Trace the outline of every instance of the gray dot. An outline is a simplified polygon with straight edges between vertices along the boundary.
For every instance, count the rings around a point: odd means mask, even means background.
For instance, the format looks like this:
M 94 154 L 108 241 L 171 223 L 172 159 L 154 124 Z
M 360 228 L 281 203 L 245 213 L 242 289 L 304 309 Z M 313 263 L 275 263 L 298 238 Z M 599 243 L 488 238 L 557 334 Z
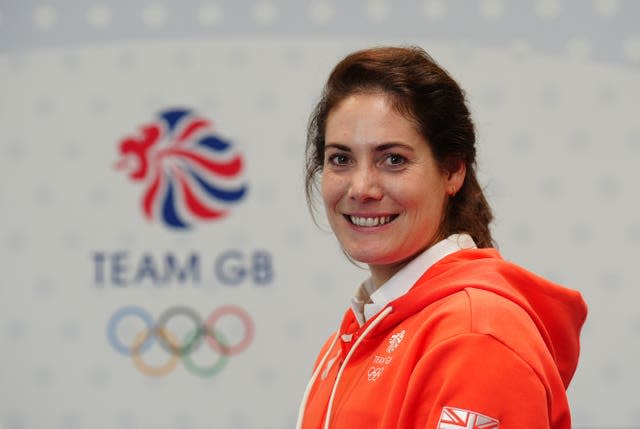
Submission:
M 258 201 L 264 204 L 266 203 L 273 204 L 277 203 L 277 198 L 278 194 L 277 190 L 274 186 L 265 184 L 260 186 L 260 188 L 256 190 L 256 197 Z
M 272 111 L 275 107 L 277 103 L 277 97 L 272 93 L 262 93 L 257 96 L 256 103 L 257 108 L 263 111 Z
M 128 51 L 123 51 L 117 56 L 116 61 L 116 65 L 120 71 L 129 71 L 135 68 L 137 64 L 136 57 L 132 52 Z
M 189 52 L 185 50 L 180 50 L 173 53 L 172 58 L 173 64 L 176 69 L 182 70 L 186 70 L 192 68 L 194 62 L 193 58 Z
M 574 245 L 578 247 L 584 246 L 591 242 L 593 237 L 593 230 L 589 226 L 585 225 L 575 225 L 569 229 L 569 241 Z
M 632 330 L 633 334 L 640 337 L 640 318 L 639 318 L 635 320 L 635 321 L 632 325 Z
M 326 272 L 321 271 L 314 274 L 311 283 L 317 294 L 324 297 L 328 296 L 333 289 L 336 283 L 334 278 Z
M 2 423 L 2 425 L 8 428 L 13 429 L 23 429 L 27 428 L 26 415 L 23 414 L 15 410 L 12 410 L 5 414 Z
M 572 155 L 582 155 L 586 153 L 590 149 L 591 145 L 591 141 L 589 136 L 585 131 L 580 131 L 571 135 L 567 140 L 567 147 L 569 151 Z
M 303 62 L 304 58 L 303 51 L 299 48 L 293 47 L 289 47 L 284 50 L 283 55 L 283 59 L 284 63 L 291 66 L 295 65 L 299 65 Z
M 249 236 L 246 230 L 235 230 L 230 233 L 226 236 L 226 240 L 227 245 L 233 248 L 240 248 L 249 245 Z
M 557 106 L 560 96 L 559 92 L 556 86 L 552 85 L 547 85 L 541 89 L 539 96 L 540 102 L 543 107 L 547 108 L 551 108 Z
M 173 418 L 173 423 L 172 427 L 176 429 L 189 429 L 195 427 L 192 416 L 186 412 L 182 412 Z
M 203 96 L 200 102 L 201 109 L 204 111 L 216 111 L 219 107 L 223 105 L 220 101 L 220 97 L 218 95 L 208 94 Z
M 158 94 L 150 94 L 143 98 L 143 105 L 147 111 L 148 110 L 154 111 L 158 110 L 159 106 L 162 106 L 166 104 L 163 100 L 162 96 Z
M 637 403 L 637 399 L 636 398 L 635 404 L 631 404 L 629 407 L 630 410 L 628 420 L 630 427 L 637 426 L 637 422 L 640 421 L 640 403 Z
M 103 388 L 107 385 L 110 380 L 111 376 L 109 371 L 105 368 L 101 366 L 97 366 L 90 369 L 88 375 L 88 383 L 94 388 Z
M 609 362 L 605 364 L 600 368 L 600 373 L 604 383 L 609 385 L 616 384 L 620 381 L 622 374 L 622 370 L 619 364 L 615 362 Z
M 491 87 L 484 90 L 480 96 L 480 101 L 486 106 L 493 109 L 498 108 L 503 104 L 504 96 L 504 92 L 501 88 L 497 87 Z
M 115 422 L 118 429 L 134 429 L 139 427 L 138 419 L 134 412 L 130 410 L 123 410 L 119 414 L 115 416 Z
M 88 201 L 95 207 L 104 207 L 108 203 L 109 199 L 109 192 L 105 187 L 100 185 L 95 185 L 89 192 L 88 197 Z
M 297 423 L 298 416 L 296 411 L 291 409 L 290 411 L 284 413 L 283 419 L 282 423 L 280 427 L 287 428 L 295 428 Z
M 627 229 L 627 234 L 629 241 L 635 244 L 640 244 L 640 224 L 632 224 L 634 225 L 630 225 Z
M 256 370 L 255 377 L 256 383 L 264 387 L 271 387 L 277 378 L 276 373 L 271 366 L 264 366 Z
M 62 66 L 68 71 L 76 71 L 80 68 L 81 64 L 81 60 L 79 56 L 76 54 L 71 54 L 69 53 L 62 56 Z
M 230 413 L 228 420 L 228 424 L 230 428 L 235 429 L 245 429 L 250 427 L 247 415 L 243 411 L 235 410 Z
M 594 412 L 591 407 L 587 407 L 573 406 L 571 415 L 574 427 L 578 428 L 582 427 L 586 428 L 591 427 L 595 419 Z
M 63 340 L 68 343 L 73 343 L 78 341 L 82 336 L 81 328 L 77 321 L 66 321 L 62 323 L 60 332 Z
M 516 152 L 525 153 L 529 152 L 533 146 L 530 135 L 526 134 L 520 134 L 513 138 L 511 142 L 512 146 Z
M 115 237 L 115 241 L 118 245 L 126 248 L 131 246 L 136 243 L 136 236 L 130 231 L 122 231 L 117 233 Z
M 39 115 L 45 116 L 49 115 L 54 112 L 55 108 L 54 104 L 50 97 L 44 95 L 37 98 L 34 104 L 34 112 Z
M 183 235 L 179 235 L 174 237 L 173 242 L 176 247 L 182 249 L 187 249 L 191 248 L 193 244 L 192 237 Z
M 39 387 L 46 387 L 51 386 L 54 382 L 54 377 L 51 368 L 36 368 L 33 374 L 34 379 L 34 383 Z
M 299 247 L 301 245 L 305 242 L 306 234 L 299 228 L 290 227 L 285 229 L 283 233 L 283 240 L 287 245 Z
M 512 229 L 512 236 L 515 243 L 522 246 L 527 246 L 531 244 L 534 240 L 534 235 L 532 230 L 530 226 L 526 224 L 519 224 Z
M 4 239 L 5 244 L 8 249 L 15 251 L 21 251 L 27 248 L 28 244 L 28 240 L 24 233 L 16 231 L 12 231 Z
M 563 184 L 558 178 L 554 177 L 550 177 L 543 180 L 540 185 L 541 194 L 548 199 L 556 199 L 563 195 Z
M 464 41 L 457 44 L 453 50 L 452 55 L 455 62 L 463 65 L 473 63 L 476 57 L 477 50 L 472 46 L 470 42 Z
M 509 41 L 509 52 L 511 57 L 519 62 L 521 62 L 531 57 L 532 53 L 532 47 L 530 43 L 525 39 L 520 38 L 516 38 Z
M 97 116 L 103 115 L 109 111 L 109 104 L 105 98 L 100 96 L 95 96 L 89 100 L 88 107 L 88 111 Z
M 603 199 L 610 200 L 616 199 L 620 194 L 620 188 L 618 180 L 613 177 L 604 177 L 598 182 L 597 187 L 599 193 Z
M 28 63 L 25 57 L 21 54 L 11 54 L 8 59 L 8 64 L 11 70 L 16 74 L 24 72 L 28 67 Z
M 617 98 L 617 94 L 613 87 L 606 85 L 598 88 L 597 95 L 597 103 L 600 105 L 610 105 L 615 104 Z
M 151 377 L 147 377 L 144 381 L 144 383 L 150 390 L 157 391 L 161 389 L 168 389 L 171 385 L 167 379 L 165 378 Z
M 59 429 L 79 429 L 83 427 L 83 419 L 81 415 L 75 410 L 71 411 L 67 411 L 61 415 Z
M 17 141 L 19 142 L 13 142 L 8 145 L 5 150 L 5 156 L 12 161 L 22 161 L 25 157 L 27 153 L 27 147 L 24 142 Z
M 304 322 L 298 319 L 292 319 L 285 322 L 282 327 L 283 334 L 289 342 L 297 342 L 305 337 L 307 333 L 307 328 Z
M 303 156 L 304 148 L 305 144 L 304 137 L 300 136 L 301 137 L 290 137 L 285 140 L 282 146 L 282 149 L 284 156 L 291 160 L 301 160 Z
M 49 187 L 45 185 L 38 185 L 33 192 L 33 197 L 35 204 L 42 207 L 46 206 L 50 206 L 54 199 L 53 193 Z
M 493 179 L 488 183 L 486 191 L 485 191 L 487 195 L 493 199 L 504 199 L 510 195 L 510 189 L 508 185 L 504 181 Z
M 61 239 L 61 243 L 64 248 L 72 250 L 76 250 L 81 247 L 82 241 L 78 233 L 74 231 L 67 231 L 62 234 Z
M 628 144 L 631 149 L 635 151 L 640 151 L 640 131 L 636 130 L 633 130 L 629 135 L 627 139 Z
M 226 60 L 228 65 L 234 68 L 241 68 L 247 65 L 249 59 L 248 54 L 245 50 L 237 48 L 233 48 L 227 52 L 226 56 Z
M 82 157 L 83 153 L 81 146 L 75 142 L 69 142 L 62 147 L 62 156 L 66 159 L 72 161 L 77 160 Z
M 615 293 L 619 291 L 622 284 L 620 274 L 615 271 L 607 271 L 600 274 L 598 279 L 598 283 L 601 288 L 608 293 Z
M 14 342 L 18 342 L 25 338 L 28 334 L 29 328 L 25 321 L 16 319 L 14 319 L 7 322 L 5 326 L 5 334 L 8 339 Z
M 36 297 L 44 299 L 50 299 L 54 293 L 54 282 L 49 276 L 43 276 L 36 279 L 33 284 L 33 292 Z

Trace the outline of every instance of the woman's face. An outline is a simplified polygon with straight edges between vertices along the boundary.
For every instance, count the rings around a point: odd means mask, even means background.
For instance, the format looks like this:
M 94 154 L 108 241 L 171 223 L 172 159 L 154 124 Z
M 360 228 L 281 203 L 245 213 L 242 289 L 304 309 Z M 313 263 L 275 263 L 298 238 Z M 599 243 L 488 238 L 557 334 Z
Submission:
M 344 250 L 355 260 L 369 265 L 374 282 L 380 285 L 418 254 L 441 238 L 437 236 L 443 217 L 448 195 L 458 190 L 464 178 L 464 167 L 453 173 L 446 172 L 438 166 L 425 139 L 418 133 L 412 123 L 394 110 L 386 95 L 379 93 L 359 93 L 347 97 L 329 113 L 326 124 L 324 162 L 322 178 L 322 194 L 329 222 Z

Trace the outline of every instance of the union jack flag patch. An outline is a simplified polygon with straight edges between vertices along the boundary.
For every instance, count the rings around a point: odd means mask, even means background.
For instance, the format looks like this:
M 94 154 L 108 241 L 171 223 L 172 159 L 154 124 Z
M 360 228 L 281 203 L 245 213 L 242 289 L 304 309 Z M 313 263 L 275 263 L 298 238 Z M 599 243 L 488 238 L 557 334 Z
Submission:
M 443 407 L 443 408 L 437 429 L 499 429 L 499 420 L 471 411 L 449 407 Z

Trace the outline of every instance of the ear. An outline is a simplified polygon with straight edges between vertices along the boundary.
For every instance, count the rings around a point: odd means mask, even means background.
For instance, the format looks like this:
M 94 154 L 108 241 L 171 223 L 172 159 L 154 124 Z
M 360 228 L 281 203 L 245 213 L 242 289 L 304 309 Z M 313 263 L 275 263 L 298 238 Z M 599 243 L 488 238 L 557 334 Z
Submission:
M 462 186 L 463 185 L 466 173 L 466 165 L 463 160 L 459 159 L 450 159 L 446 164 L 446 171 L 447 193 L 451 197 L 455 196 Z

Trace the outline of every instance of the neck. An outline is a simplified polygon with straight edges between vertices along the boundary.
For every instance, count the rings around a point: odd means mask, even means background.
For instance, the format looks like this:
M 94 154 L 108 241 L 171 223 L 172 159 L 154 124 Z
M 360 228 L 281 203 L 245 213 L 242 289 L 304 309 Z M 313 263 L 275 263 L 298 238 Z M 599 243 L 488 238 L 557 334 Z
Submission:
M 370 264 L 369 267 L 371 275 L 371 280 L 376 290 L 390 279 L 394 275 L 410 262 L 411 258 L 410 259 L 401 261 L 393 264 L 381 265 L 376 265 Z

